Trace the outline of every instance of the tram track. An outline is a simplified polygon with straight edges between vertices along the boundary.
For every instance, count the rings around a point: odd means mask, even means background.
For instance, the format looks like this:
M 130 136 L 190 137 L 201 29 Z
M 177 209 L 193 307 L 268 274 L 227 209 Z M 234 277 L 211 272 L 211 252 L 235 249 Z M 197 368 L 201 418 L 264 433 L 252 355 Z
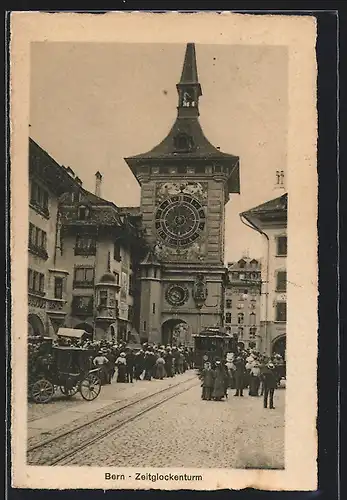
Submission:
M 100 440 L 115 432 L 120 428 L 138 418 L 169 400 L 189 390 L 199 384 L 195 376 L 178 384 L 173 385 L 117 408 L 84 423 L 50 438 L 28 447 L 27 452 L 27 465 L 64 465 L 69 462 L 79 453 Z

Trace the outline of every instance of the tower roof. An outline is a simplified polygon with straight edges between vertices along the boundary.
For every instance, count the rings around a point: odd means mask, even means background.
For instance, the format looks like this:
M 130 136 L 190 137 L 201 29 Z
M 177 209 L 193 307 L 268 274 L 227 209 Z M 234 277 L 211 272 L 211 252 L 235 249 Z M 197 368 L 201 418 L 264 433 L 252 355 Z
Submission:
M 198 76 L 196 60 L 195 47 L 195 43 L 188 43 L 186 47 L 186 51 L 184 61 L 180 82 L 180 84 L 198 84 Z
M 222 152 L 211 144 L 204 134 L 198 119 L 199 114 L 198 107 L 198 100 L 202 94 L 198 76 L 195 48 L 194 43 L 187 43 L 181 77 L 177 87 L 179 98 L 177 118 L 166 137 L 157 145 L 147 152 L 125 158 L 125 160 L 135 175 L 139 166 L 154 163 L 158 166 L 158 161 L 167 163 L 180 161 L 187 161 L 192 165 L 197 162 L 207 162 L 211 164 L 218 163 L 229 167 L 231 172 L 228 182 L 229 192 L 240 192 L 239 169 L 239 157 L 234 155 Z

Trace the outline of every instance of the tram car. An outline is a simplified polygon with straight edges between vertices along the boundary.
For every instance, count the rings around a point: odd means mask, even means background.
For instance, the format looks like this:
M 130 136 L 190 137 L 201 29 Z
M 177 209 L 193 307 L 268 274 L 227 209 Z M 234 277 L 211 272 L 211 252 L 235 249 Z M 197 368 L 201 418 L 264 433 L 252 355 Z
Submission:
M 205 362 L 209 361 L 213 364 L 216 359 L 224 360 L 226 353 L 230 352 L 237 353 L 237 339 L 232 335 L 226 332 L 224 328 L 220 327 L 210 327 L 193 336 L 194 340 L 194 364 L 197 369 L 201 369 Z

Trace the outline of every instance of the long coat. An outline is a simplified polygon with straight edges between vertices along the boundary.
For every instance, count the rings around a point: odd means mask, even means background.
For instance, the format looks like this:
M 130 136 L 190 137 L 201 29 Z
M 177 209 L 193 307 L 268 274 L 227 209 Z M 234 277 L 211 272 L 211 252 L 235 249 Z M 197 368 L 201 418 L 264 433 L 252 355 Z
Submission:
M 224 368 L 221 366 L 216 368 L 214 371 L 214 379 L 213 392 L 212 397 L 217 399 L 222 398 L 225 394 L 225 373 Z
M 215 375 L 214 371 L 210 368 L 208 369 L 203 369 L 201 373 L 200 377 L 202 381 L 202 387 L 209 388 L 213 388 L 214 386 L 214 381 Z
M 266 389 L 275 389 L 277 386 L 278 381 L 277 376 L 275 369 L 271 369 L 267 367 L 265 367 L 262 373 L 261 377 L 263 381 L 264 387 Z

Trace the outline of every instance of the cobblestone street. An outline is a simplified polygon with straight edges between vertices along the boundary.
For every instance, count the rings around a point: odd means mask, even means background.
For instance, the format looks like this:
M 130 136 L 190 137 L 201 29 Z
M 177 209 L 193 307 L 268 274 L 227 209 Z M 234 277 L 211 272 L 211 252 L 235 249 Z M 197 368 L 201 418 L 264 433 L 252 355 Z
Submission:
M 134 384 L 114 384 L 102 387 L 102 393 L 98 399 L 90 403 L 84 402 L 77 396 L 69 400 L 58 399 L 47 405 L 30 405 L 28 412 L 28 433 L 29 443 L 38 442 L 48 436 L 63 432 L 70 427 L 97 416 L 114 408 L 121 408 L 127 403 L 131 404 L 142 398 L 150 397 L 166 389 L 177 391 L 172 398 L 151 409 L 145 409 L 139 417 L 134 414 L 133 420 L 120 426 L 113 432 L 111 426 L 107 435 L 89 446 L 69 459 L 69 465 L 92 466 L 192 467 L 225 468 L 284 468 L 284 411 L 285 389 L 280 389 L 275 392 L 275 410 L 265 410 L 262 405 L 262 398 L 249 397 L 246 390 L 243 398 L 233 397 L 234 391 L 229 389 L 229 398 L 223 402 L 202 401 L 200 397 L 200 384 L 196 377 L 196 384 L 191 387 L 195 377 L 194 371 L 189 371 L 172 379 L 135 382 Z M 178 389 L 172 388 L 178 384 L 182 384 L 182 394 L 177 395 Z M 133 411 L 141 413 L 136 404 Z

